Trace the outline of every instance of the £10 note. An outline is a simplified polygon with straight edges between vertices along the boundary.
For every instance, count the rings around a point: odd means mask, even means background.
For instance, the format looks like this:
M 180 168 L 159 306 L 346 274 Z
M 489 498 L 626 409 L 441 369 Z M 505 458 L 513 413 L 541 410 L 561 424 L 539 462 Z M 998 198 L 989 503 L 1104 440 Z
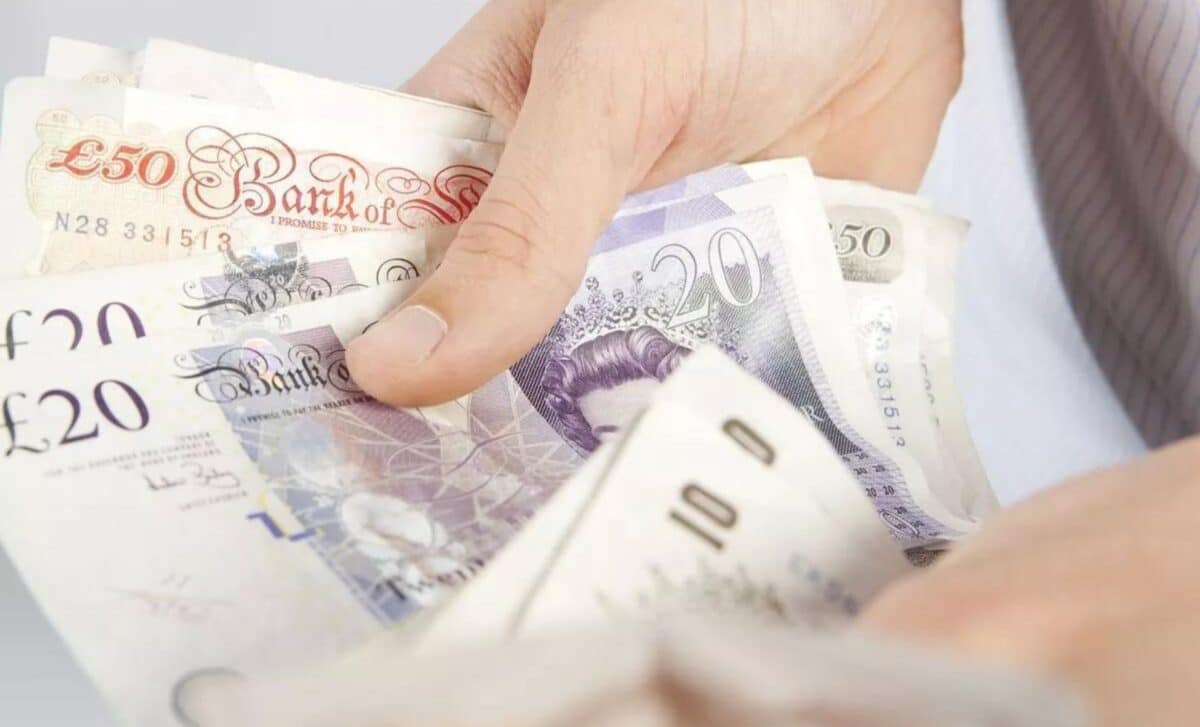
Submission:
M 740 420 L 730 418 L 717 427 L 696 418 L 684 402 L 664 397 L 653 402 L 619 445 L 614 460 L 548 559 L 531 591 L 524 598 L 514 624 L 517 635 L 559 631 L 604 621 L 656 621 L 683 613 L 706 612 L 725 616 L 738 615 L 820 626 L 847 622 L 876 591 L 909 568 L 897 545 L 880 552 L 858 547 L 860 533 L 886 535 L 882 522 L 872 516 L 852 524 L 835 519 L 810 492 L 816 488 L 838 488 L 862 497 L 857 483 L 820 433 L 810 426 L 801 440 L 771 441 Z M 807 462 L 801 479 L 784 478 L 772 469 L 774 449 L 786 445 Z M 725 378 L 705 378 L 708 388 L 735 375 L 732 371 Z
M 581 586 L 558 618 L 584 623 L 607 615 L 597 611 L 596 592 L 622 593 L 623 608 L 637 617 L 655 619 L 674 610 L 718 612 L 724 610 L 814 625 L 844 622 L 883 585 L 910 569 L 857 483 L 811 424 L 790 405 L 713 349 L 692 356 L 653 397 L 649 412 L 629 436 L 604 447 L 559 491 L 480 576 L 435 615 L 432 624 L 418 636 L 420 650 L 515 638 L 542 630 L 543 626 L 529 620 L 539 594 L 553 578 L 595 579 Z M 704 482 L 759 503 L 762 493 L 741 491 L 767 488 L 780 499 L 768 509 L 792 528 L 772 544 L 747 542 L 766 533 L 750 534 L 739 509 L 710 492 Z M 623 574 L 559 563 L 582 530 L 610 531 L 613 539 L 594 556 L 622 564 Z M 673 507 L 658 513 L 645 505 L 663 487 L 678 495 Z M 603 490 L 630 507 L 620 512 L 592 506 Z M 796 532 L 807 530 L 821 547 L 790 540 Z M 812 521 L 801 527 L 792 506 L 804 511 Z M 662 432 L 655 422 L 665 418 L 675 422 Z M 778 560 L 788 541 L 798 548 Z M 673 537 L 678 526 L 691 538 Z M 712 484 L 723 470 L 725 485 Z M 632 566 L 638 561 L 649 565 L 644 572 Z M 564 589 L 556 598 L 571 598 Z

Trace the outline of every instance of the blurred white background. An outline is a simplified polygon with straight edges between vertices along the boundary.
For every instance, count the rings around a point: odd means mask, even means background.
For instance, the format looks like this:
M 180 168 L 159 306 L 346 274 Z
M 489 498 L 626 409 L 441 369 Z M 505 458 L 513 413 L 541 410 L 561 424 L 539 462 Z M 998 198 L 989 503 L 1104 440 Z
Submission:
M 967 1 L 968 64 L 964 88 L 952 110 L 924 190 L 942 209 L 972 218 L 975 225 L 960 276 L 958 374 L 971 426 L 994 486 L 1004 502 L 1011 502 L 1068 475 L 1135 456 L 1143 447 L 1099 373 L 1075 325 L 1055 275 L 1038 214 L 1002 0 Z M 0 0 L 0 80 L 40 73 L 48 36 L 58 34 L 129 48 L 141 47 L 147 36 L 161 36 L 338 79 L 393 87 L 411 73 L 481 5 L 483 0 L 208 0 L 198 3 L 140 0 Z M 100 700 L 33 603 L 9 563 L 0 556 L 0 724 L 85 727 L 111 724 Z

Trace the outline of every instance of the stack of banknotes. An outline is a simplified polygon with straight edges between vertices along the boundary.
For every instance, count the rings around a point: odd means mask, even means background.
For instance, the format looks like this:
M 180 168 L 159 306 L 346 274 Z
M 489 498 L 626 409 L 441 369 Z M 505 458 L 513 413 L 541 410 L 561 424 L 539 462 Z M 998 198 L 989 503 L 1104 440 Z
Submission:
M 398 93 L 337 82 L 161 40 L 136 53 L 56 38 L 43 77 L 13 80 L 5 91 L 0 139 L 0 280 L 0 540 L 55 627 L 122 719 L 135 725 L 199 724 L 196 711 L 215 685 L 267 677 L 364 649 L 410 656 L 609 623 L 659 624 L 681 611 L 837 630 L 881 589 L 975 528 L 997 506 L 973 448 L 953 379 L 955 267 L 968 227 L 916 198 L 855 183 L 817 178 L 803 158 L 717 168 L 629 197 L 592 252 L 584 282 L 551 332 L 510 370 L 468 396 L 437 407 L 401 410 L 372 401 L 349 376 L 343 348 L 419 286 L 481 196 L 502 151 L 503 132 L 483 113 Z

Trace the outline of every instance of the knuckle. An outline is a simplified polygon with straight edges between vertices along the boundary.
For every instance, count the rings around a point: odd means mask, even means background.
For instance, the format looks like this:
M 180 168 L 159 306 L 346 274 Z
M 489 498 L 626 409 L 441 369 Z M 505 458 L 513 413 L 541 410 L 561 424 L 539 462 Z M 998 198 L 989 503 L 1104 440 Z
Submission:
M 530 248 L 512 236 L 509 228 L 484 222 L 475 233 L 460 237 L 447 253 L 443 267 L 454 271 L 455 287 L 464 294 L 494 296 L 498 301 L 511 296 L 538 296 L 554 300 L 569 299 L 576 287 L 568 277 L 529 252 Z
M 547 290 L 557 295 L 574 293 L 578 276 L 565 259 L 569 256 L 557 254 L 552 248 L 554 237 L 543 222 L 547 217 L 531 189 L 520 193 L 492 194 L 486 205 L 481 207 L 463 226 L 447 253 L 448 260 L 468 278 L 475 280 L 510 281 Z M 513 189 L 524 189 L 513 181 Z
M 531 242 L 519 228 L 494 219 L 480 220 L 464 226 L 448 254 L 458 259 L 470 260 L 472 267 L 482 273 L 497 272 L 523 272 L 531 268 Z
M 515 53 L 502 53 L 495 56 L 494 60 L 479 67 L 472 78 L 475 95 L 482 100 L 484 109 L 509 126 L 514 122 L 523 103 L 530 76 L 530 60 L 527 54 Z
M 516 178 L 505 177 L 494 180 L 483 203 L 467 221 L 460 232 L 460 240 L 470 249 L 498 256 L 524 266 L 528 264 L 538 249 L 550 235 L 544 222 L 545 211 L 538 195 L 525 183 Z
M 435 95 L 478 107 L 509 125 L 516 117 L 523 102 L 528 83 L 528 60 L 514 56 L 510 57 L 503 54 L 486 54 L 480 57 L 467 59 L 455 58 L 444 60 L 438 67 L 432 90 Z

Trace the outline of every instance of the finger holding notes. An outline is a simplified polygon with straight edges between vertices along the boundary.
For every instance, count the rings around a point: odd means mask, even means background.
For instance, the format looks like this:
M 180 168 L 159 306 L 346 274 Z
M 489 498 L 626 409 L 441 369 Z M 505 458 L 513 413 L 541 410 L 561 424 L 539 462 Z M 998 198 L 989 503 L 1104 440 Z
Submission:
M 958 15 L 953 2 L 930 3 L 930 10 L 904 11 L 889 2 L 683 2 L 496 0 L 486 6 L 406 87 L 407 91 L 479 107 L 513 126 L 493 181 L 447 253 L 441 268 L 405 306 L 350 346 L 349 361 L 357 381 L 376 398 L 395 405 L 427 405 L 463 395 L 512 364 L 547 332 L 580 280 L 589 249 L 627 193 L 718 164 L 744 160 L 784 144 L 795 154 L 816 153 L 823 139 L 860 116 L 872 98 L 897 88 L 889 79 L 908 63 L 905 53 L 885 64 L 889 37 L 910 38 L 913 27 L 952 26 Z M 933 142 L 924 141 L 898 181 L 918 176 Z M 876 135 L 894 144 L 903 127 L 883 121 Z M 952 74 L 929 74 L 943 96 L 953 92 Z
M 535 3 L 491 3 L 409 86 L 455 101 L 478 103 L 515 120 L 503 156 L 488 189 L 450 247 L 438 271 L 404 306 L 350 346 L 347 358 L 357 381 L 376 398 L 397 405 L 422 405 L 447 400 L 476 388 L 529 350 L 550 327 L 577 287 L 593 241 L 613 216 L 623 195 L 640 181 L 683 124 L 683 112 L 671 108 L 664 96 L 652 101 L 641 83 L 623 81 L 608 59 L 620 43 L 595 19 L 587 32 L 573 29 L 583 13 L 567 2 L 553 12 Z M 463 46 L 484 48 L 484 58 L 462 74 Z M 479 78 L 504 78 L 486 94 L 480 94 Z M 513 53 L 529 53 L 527 61 L 514 60 Z M 646 128 L 646 119 L 656 119 L 655 129 Z
M 357 381 L 376 398 L 396 405 L 422 405 L 440 402 L 471 391 L 519 358 L 547 331 L 576 288 L 592 244 L 651 157 L 633 147 L 637 119 L 625 113 L 606 113 L 609 100 L 591 70 L 581 70 L 578 76 L 560 70 L 569 52 L 547 46 L 538 50 L 528 96 L 490 186 L 448 250 L 438 270 L 400 310 L 384 320 L 349 347 L 349 362 Z M 613 106 L 627 109 L 632 99 L 620 99 Z M 658 146 L 665 147 L 668 138 L 664 133 Z

